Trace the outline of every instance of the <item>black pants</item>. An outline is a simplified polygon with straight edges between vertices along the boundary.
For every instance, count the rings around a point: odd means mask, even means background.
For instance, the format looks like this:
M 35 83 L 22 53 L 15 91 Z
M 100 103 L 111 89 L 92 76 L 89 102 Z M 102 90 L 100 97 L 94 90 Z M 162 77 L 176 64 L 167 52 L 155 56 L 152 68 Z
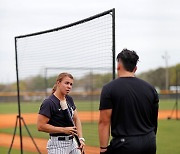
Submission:
M 123 137 L 113 138 L 109 146 L 108 145 L 108 150 L 104 153 L 107 154 L 156 154 L 156 136 L 154 132 L 152 132 L 146 135 L 140 136 L 127 137 Z

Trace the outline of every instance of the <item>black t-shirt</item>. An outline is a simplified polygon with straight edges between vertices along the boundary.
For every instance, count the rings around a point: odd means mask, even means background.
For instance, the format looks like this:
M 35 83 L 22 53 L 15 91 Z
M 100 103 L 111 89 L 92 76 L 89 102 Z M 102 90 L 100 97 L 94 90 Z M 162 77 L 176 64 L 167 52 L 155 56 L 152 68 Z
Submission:
M 69 122 L 66 119 L 63 113 L 60 105 L 60 101 L 56 96 L 52 94 L 48 98 L 44 100 L 40 107 L 39 114 L 43 115 L 49 118 L 48 124 L 59 127 L 67 127 L 69 126 Z M 72 98 L 73 97 L 71 97 L 67 95 L 66 98 L 66 99 L 71 116 L 73 116 L 73 112 L 76 108 L 76 107 Z M 56 133 L 54 133 L 49 135 L 53 136 L 64 136 L 67 134 Z
M 100 105 L 99 109 L 101 110 L 108 109 L 112 109 L 111 124 L 111 135 L 114 137 L 125 136 L 129 136 L 144 135 L 152 131 L 157 131 L 157 124 L 158 108 L 158 104 L 159 100 L 158 95 L 155 89 L 151 85 L 144 81 L 135 77 L 121 77 L 117 79 L 113 81 L 112 81 L 104 86 L 101 93 Z

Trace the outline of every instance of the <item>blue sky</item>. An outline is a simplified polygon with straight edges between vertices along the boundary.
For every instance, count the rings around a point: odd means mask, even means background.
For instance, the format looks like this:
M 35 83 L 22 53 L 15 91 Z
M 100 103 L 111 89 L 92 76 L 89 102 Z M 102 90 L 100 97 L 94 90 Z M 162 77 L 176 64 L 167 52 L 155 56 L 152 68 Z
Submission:
M 6 0 L 0 0 L 0 73 L 1 71 L 0 79 L 0 83 L 7 83 L 16 81 L 15 62 L 14 37 L 20 35 L 36 32 L 62 26 L 99 13 L 112 8 L 116 8 L 116 54 L 124 48 L 135 50 L 140 55 L 140 61 L 138 65 L 138 73 L 159 67 L 165 67 L 165 62 L 162 57 L 166 51 L 170 57 L 168 61 L 170 66 L 180 63 L 180 8 L 179 10 L 180 0 L 128 0 L 124 1 L 120 0 L 53 0 L 18 0 L 14 1 Z

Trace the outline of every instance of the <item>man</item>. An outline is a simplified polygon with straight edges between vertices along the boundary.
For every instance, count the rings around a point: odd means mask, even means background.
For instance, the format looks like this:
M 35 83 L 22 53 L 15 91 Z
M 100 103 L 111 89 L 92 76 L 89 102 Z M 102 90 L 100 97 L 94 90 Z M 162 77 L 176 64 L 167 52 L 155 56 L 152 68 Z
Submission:
M 100 109 L 99 129 L 100 149 L 100 153 L 121 154 L 156 154 L 156 136 L 157 128 L 158 106 L 158 101 L 159 103 L 158 95 L 155 89 L 151 85 L 144 81 L 135 77 L 135 73 L 137 69 L 136 65 L 139 59 L 139 57 L 136 52 L 125 49 L 117 55 L 117 60 L 118 64 L 117 65 L 118 78 L 105 85 L 102 90 L 101 95 L 100 104 L 99 111 Z M 110 131 L 111 127 L 111 133 L 112 139 L 109 146 L 108 146 Z

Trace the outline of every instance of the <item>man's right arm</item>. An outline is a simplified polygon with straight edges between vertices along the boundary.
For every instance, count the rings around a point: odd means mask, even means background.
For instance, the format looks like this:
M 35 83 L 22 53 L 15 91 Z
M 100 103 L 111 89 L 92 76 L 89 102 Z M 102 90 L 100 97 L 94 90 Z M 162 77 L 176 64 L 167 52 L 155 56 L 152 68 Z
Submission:
M 103 152 L 107 150 L 106 146 L 107 147 L 108 146 L 110 134 L 111 117 L 112 113 L 112 97 L 111 99 L 110 89 L 105 86 L 104 86 L 101 93 L 100 104 L 99 108 L 100 112 L 99 125 L 99 135 L 100 147 L 101 147 L 100 151 Z
M 107 109 L 105 110 L 100 110 L 100 115 L 98 129 L 99 127 L 99 135 L 100 147 L 104 147 L 101 149 L 100 148 L 101 152 L 103 152 L 107 150 L 107 148 L 108 144 L 110 135 L 110 129 L 111 119 L 112 109 Z

